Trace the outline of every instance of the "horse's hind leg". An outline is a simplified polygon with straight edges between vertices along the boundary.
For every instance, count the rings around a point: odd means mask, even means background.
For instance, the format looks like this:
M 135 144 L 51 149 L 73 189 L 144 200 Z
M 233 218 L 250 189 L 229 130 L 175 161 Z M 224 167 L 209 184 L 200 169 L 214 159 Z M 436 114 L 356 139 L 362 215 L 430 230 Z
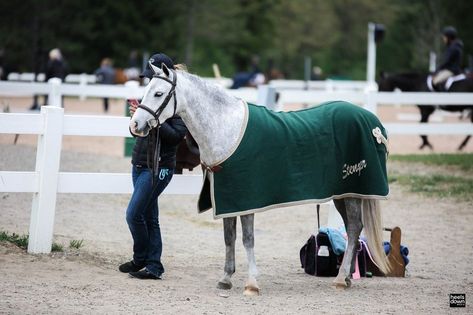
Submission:
M 236 229 L 236 217 L 232 217 L 223 219 L 224 231 L 224 236 L 226 248 L 226 254 L 224 270 L 224 275 L 219 281 L 217 287 L 221 289 L 225 289 L 228 290 L 232 288 L 231 277 L 235 271 L 235 251 Z
M 462 151 L 465 146 L 466 146 L 469 141 L 471 137 L 471 135 L 468 135 L 462 142 L 458 148 L 458 151 Z
M 248 214 L 240 217 L 242 226 L 243 244 L 247 253 L 248 265 L 248 279 L 246 283 L 245 288 L 244 295 L 259 295 L 259 289 L 256 278 L 258 274 L 255 258 L 254 251 L 254 214 Z
M 430 115 L 435 111 L 435 107 L 434 106 L 424 105 L 417 105 L 420 110 L 421 118 L 420 122 L 423 123 L 427 123 L 429 120 Z M 426 146 L 432 150 L 433 150 L 433 147 L 429 141 L 427 135 L 421 135 L 422 143 L 419 149 L 423 149 Z
M 363 226 L 361 217 L 362 213 L 362 202 L 360 199 L 352 198 L 347 198 L 340 200 L 334 200 L 335 206 L 340 213 L 344 221 L 348 237 L 347 247 L 344 256 L 339 272 L 334 281 L 335 286 L 343 288 L 348 287 L 352 284 L 350 278 L 354 268 L 356 250 L 356 246 Z
M 462 151 L 465 146 L 466 146 L 469 141 L 471 137 L 471 135 L 467 135 L 465 139 L 462 142 L 458 148 L 458 151 Z M 473 110 L 469 113 L 471 122 L 473 123 Z

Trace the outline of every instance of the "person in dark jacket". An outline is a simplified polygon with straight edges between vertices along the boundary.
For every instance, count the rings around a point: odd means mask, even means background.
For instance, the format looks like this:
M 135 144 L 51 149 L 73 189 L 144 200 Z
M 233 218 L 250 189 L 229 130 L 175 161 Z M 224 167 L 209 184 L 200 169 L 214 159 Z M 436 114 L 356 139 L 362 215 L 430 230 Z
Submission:
M 133 259 L 119 266 L 119 270 L 135 278 L 142 279 L 160 279 L 165 269 L 161 261 L 162 247 L 161 233 L 159 223 L 159 216 L 158 197 L 170 182 L 176 166 L 176 155 L 177 147 L 186 134 L 187 129 L 181 118 L 175 115 L 161 124 L 159 131 L 160 150 L 159 159 L 159 166 L 155 176 L 153 172 L 155 160 L 154 154 L 156 146 L 153 132 L 146 137 L 136 139 L 132 155 L 132 174 L 134 190 L 126 212 L 126 218 L 133 240 Z M 171 59 L 162 53 L 151 56 L 150 60 L 154 66 L 161 67 L 163 63 L 171 69 L 175 68 Z M 143 77 L 152 78 L 153 72 L 149 66 L 142 74 Z M 130 114 L 134 113 L 139 102 L 129 102 Z
M 448 26 L 443 29 L 442 36 L 444 42 L 446 46 L 446 49 L 443 56 L 442 62 L 437 69 L 437 71 L 433 78 L 433 84 L 437 86 L 443 83 L 450 77 L 462 73 L 461 64 L 463 52 L 463 43 L 458 37 L 457 31 L 453 26 Z
M 113 64 L 111 59 L 109 58 L 105 58 L 103 59 L 102 59 L 100 67 L 95 71 L 96 78 L 96 82 L 100 84 L 106 84 L 111 85 L 115 83 L 115 69 L 113 68 Z M 109 103 L 109 98 L 105 97 L 104 99 L 103 97 L 103 103 L 104 111 L 108 113 Z
M 53 48 L 49 53 L 49 59 L 46 66 L 45 78 L 45 82 L 48 82 L 52 78 L 59 78 L 63 83 L 68 73 L 68 67 L 66 62 L 63 57 L 61 51 L 57 48 Z M 44 100 L 44 105 L 48 105 L 48 95 L 45 95 Z M 63 101 L 61 106 L 64 106 Z

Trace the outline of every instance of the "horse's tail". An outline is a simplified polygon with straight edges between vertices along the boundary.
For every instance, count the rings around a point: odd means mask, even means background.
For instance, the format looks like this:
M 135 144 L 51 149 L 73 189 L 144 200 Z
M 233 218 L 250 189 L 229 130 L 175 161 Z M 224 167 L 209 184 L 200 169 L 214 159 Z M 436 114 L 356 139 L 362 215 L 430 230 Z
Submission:
M 370 251 L 375 263 L 380 270 L 385 274 L 389 272 L 391 268 L 383 247 L 382 228 L 381 210 L 380 208 L 379 201 L 374 199 L 363 199 L 362 206 L 362 219 L 363 225 L 365 229 L 365 235 L 367 238 L 367 243 Z

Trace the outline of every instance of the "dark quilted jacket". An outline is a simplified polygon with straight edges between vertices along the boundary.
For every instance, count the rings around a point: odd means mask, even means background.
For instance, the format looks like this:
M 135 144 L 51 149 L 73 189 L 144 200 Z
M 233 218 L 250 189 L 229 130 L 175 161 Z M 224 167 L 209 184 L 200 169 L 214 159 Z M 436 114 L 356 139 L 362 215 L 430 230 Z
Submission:
M 161 141 L 159 167 L 175 168 L 176 164 L 176 156 L 177 146 L 184 137 L 187 131 L 185 124 L 179 116 L 174 116 L 162 124 L 160 128 L 159 134 Z M 151 134 L 143 138 L 137 138 L 133 149 L 132 158 L 132 164 L 139 166 L 152 168 L 154 148 Z M 148 165 L 148 158 L 149 160 L 151 165 Z

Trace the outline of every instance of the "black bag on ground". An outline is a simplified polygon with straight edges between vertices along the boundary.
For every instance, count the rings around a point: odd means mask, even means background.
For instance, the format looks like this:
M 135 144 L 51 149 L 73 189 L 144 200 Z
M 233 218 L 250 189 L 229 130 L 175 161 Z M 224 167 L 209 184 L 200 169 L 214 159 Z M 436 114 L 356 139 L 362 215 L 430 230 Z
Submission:
M 339 267 L 338 262 L 338 256 L 334 252 L 328 236 L 326 233 L 319 232 L 316 237 L 316 248 L 317 250 L 315 258 L 316 270 L 316 276 L 337 276 Z
M 319 232 L 316 236 L 312 235 L 300 251 L 300 256 L 301 266 L 307 274 L 318 276 L 337 276 L 339 268 L 343 255 L 337 256 L 334 252 L 327 233 Z M 317 204 L 317 230 L 320 231 L 320 221 L 319 214 L 321 205 Z
M 304 246 L 302 247 L 300 251 L 300 255 L 301 267 L 304 268 L 305 273 L 309 274 L 310 275 L 315 275 L 315 270 L 316 268 L 315 263 L 316 247 L 316 243 L 315 236 L 311 235 Z
M 333 251 L 328 235 L 325 233 L 319 232 L 316 236 L 312 235 L 301 249 L 300 254 L 301 266 L 307 274 L 319 276 L 335 276 L 338 274 L 339 264 L 339 258 Z

